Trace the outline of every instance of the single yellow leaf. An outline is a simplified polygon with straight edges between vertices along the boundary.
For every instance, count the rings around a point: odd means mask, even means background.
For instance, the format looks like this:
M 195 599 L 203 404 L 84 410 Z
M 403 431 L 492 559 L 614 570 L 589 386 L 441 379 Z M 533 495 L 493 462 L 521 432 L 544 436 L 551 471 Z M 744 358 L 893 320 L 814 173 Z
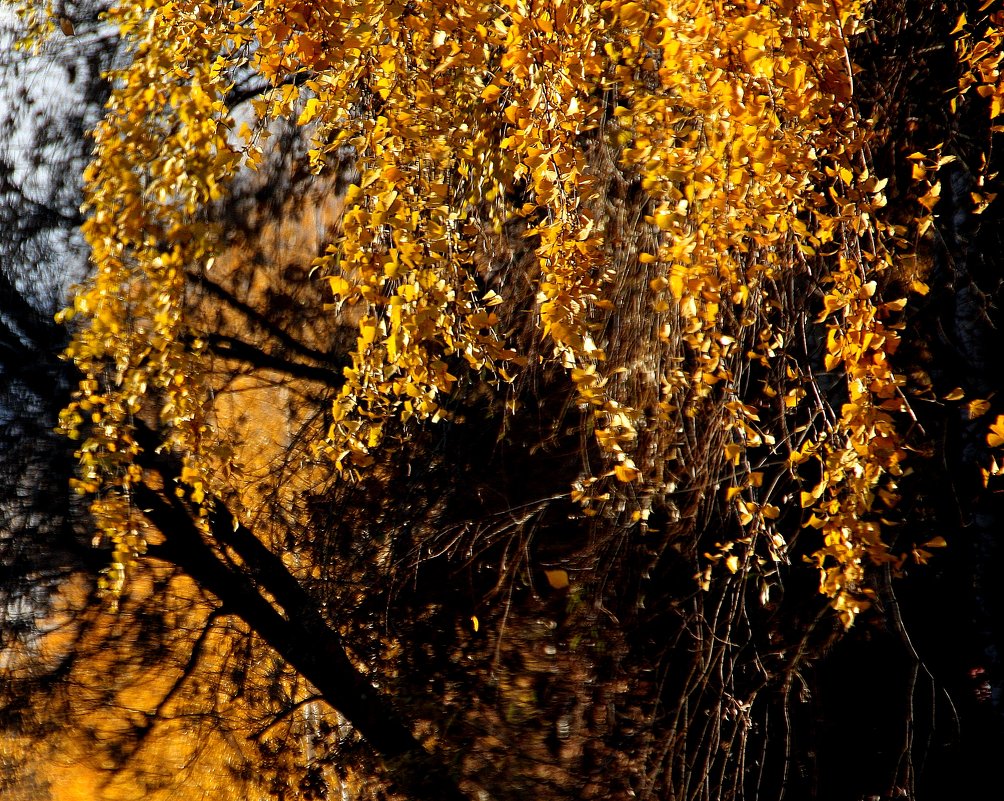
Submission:
M 628 2 L 621 7 L 620 14 L 621 22 L 629 29 L 638 29 L 645 25 L 648 19 L 648 13 L 641 4 L 634 2 Z
M 663 231 L 668 231 L 673 227 L 674 219 L 674 215 L 670 212 L 664 211 L 656 214 L 653 218 L 654 224 Z
M 1004 445 L 1004 415 L 1000 415 L 991 426 L 987 438 L 988 444 L 992 447 L 996 448 Z
M 555 589 L 563 589 L 569 587 L 569 577 L 567 571 L 560 569 L 554 570 L 546 570 L 545 575 L 549 585 Z
M 734 465 L 738 465 L 744 450 L 742 446 L 737 443 L 727 443 L 724 448 L 724 452 L 727 459 Z
M 305 125 L 311 121 L 316 117 L 320 107 L 320 102 L 318 98 L 314 97 L 308 99 L 297 121 L 297 125 Z
M 981 399 L 976 399 L 969 402 L 966 406 L 966 415 L 967 419 L 972 420 L 977 418 L 987 413 L 990 409 L 990 405 L 989 401 Z
M 626 483 L 632 482 L 638 478 L 641 472 L 632 464 L 617 464 L 614 469 L 614 473 L 619 481 Z

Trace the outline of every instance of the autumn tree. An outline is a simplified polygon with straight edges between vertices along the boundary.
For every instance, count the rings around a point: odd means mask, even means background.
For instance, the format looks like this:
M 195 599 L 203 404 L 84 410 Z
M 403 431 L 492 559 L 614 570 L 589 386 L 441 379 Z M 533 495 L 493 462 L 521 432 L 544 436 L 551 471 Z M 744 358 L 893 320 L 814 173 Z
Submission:
M 958 761 L 940 744 L 951 699 L 910 640 L 894 578 L 918 573 L 946 540 L 946 514 L 990 530 L 996 518 L 993 407 L 990 225 L 996 174 L 989 147 L 1000 105 L 1000 11 L 959 3 L 946 10 L 893 2 L 398 2 L 121 2 L 105 15 L 125 45 L 85 173 L 85 234 L 94 272 L 59 318 L 73 330 L 66 352 L 80 378 L 59 426 L 77 444 L 74 488 L 85 501 L 103 563 L 93 602 L 109 608 L 162 597 L 165 574 L 189 583 L 206 620 L 234 621 L 218 658 L 205 660 L 200 639 L 168 695 L 185 692 L 190 709 L 287 726 L 287 740 L 260 738 L 266 761 L 302 749 L 284 775 L 300 775 L 295 793 L 321 795 L 341 781 L 358 793 L 423 798 L 741 798 L 786 791 L 807 798 L 926 792 Z M 830 699 L 898 674 L 903 685 L 856 785 L 832 756 L 853 738 Z M 841 686 L 826 678 L 854 621 L 905 665 L 900 674 L 862 668 Z M 983 572 L 973 605 L 984 620 L 996 609 Z M 36 43 L 51 21 L 27 8 L 23 16 Z M 959 463 L 959 503 L 938 490 Z M 232 676 L 206 695 L 205 676 L 220 676 L 221 658 Z M 920 674 L 933 699 L 918 713 Z

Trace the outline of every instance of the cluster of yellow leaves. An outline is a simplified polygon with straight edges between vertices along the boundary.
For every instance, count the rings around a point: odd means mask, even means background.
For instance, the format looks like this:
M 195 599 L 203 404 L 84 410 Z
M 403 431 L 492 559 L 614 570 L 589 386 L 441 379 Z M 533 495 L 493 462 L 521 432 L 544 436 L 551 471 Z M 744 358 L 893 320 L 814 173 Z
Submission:
M 206 205 L 221 198 L 221 186 L 237 167 L 238 157 L 226 141 L 224 87 L 214 71 L 216 57 L 228 48 L 229 16 L 207 4 L 149 2 L 116 4 L 107 18 L 134 47 L 131 64 L 111 74 L 114 90 L 94 134 L 96 158 L 85 172 L 85 207 L 89 215 L 83 230 L 91 249 L 95 273 L 88 291 L 80 292 L 61 318 L 83 315 L 88 321 L 67 351 L 84 374 L 79 397 L 62 415 L 62 426 L 74 437 L 86 425 L 87 437 L 78 450 L 81 465 L 78 489 L 98 496 L 93 506 L 97 523 L 115 547 L 115 562 L 108 574 L 111 589 L 121 585 L 128 564 L 139 548 L 129 510 L 129 488 L 142 477 L 133 460 L 138 450 L 131 421 L 152 395 L 158 399 L 157 414 L 166 431 L 166 445 L 186 455 L 185 479 L 197 502 L 206 490 L 199 440 L 205 429 L 203 394 L 198 370 L 190 369 L 191 356 L 183 339 L 184 267 L 209 259 L 211 232 L 196 220 Z
M 1001 69 L 1004 64 L 1004 10 L 997 9 L 984 14 L 993 6 L 1000 6 L 999 0 L 987 0 L 977 10 L 982 16 L 971 23 L 965 14 L 961 15 L 953 31 L 957 35 L 956 46 L 957 56 L 962 68 L 957 97 L 952 100 L 953 108 L 972 88 L 982 98 L 989 102 L 987 111 L 991 134 L 1004 132 L 1004 125 L 999 125 L 999 119 L 1004 112 L 1004 76 Z M 990 426 L 986 440 L 991 449 L 996 451 L 1004 445 L 1004 415 L 998 415 Z M 981 191 L 970 194 L 975 213 L 980 213 L 996 198 L 995 194 Z M 981 468 L 985 483 L 1004 472 L 995 455 L 987 468 Z M 990 409 L 988 401 L 973 401 L 968 410 L 970 419 L 980 416 Z M 980 188 L 987 179 L 997 176 L 981 174 L 978 179 Z M 980 404 L 979 408 L 973 409 L 972 403 Z M 987 165 L 984 161 L 984 174 Z
M 999 0 L 986 0 L 977 10 L 982 16 L 973 23 L 969 22 L 965 14 L 961 15 L 952 33 L 956 35 L 956 54 L 961 68 L 957 94 L 951 101 L 951 106 L 954 111 L 960 100 L 973 89 L 982 98 L 989 101 L 987 110 L 991 134 L 1001 133 L 1004 128 L 998 121 L 1004 110 L 1004 83 L 1002 79 L 1001 66 L 1004 62 L 1004 10 L 997 10 L 984 14 L 991 7 L 1000 5 Z M 972 191 L 973 213 L 980 214 L 996 198 L 995 194 L 983 190 L 986 180 L 996 176 L 987 174 L 987 156 L 985 152 L 977 182 L 978 191 Z
M 616 71 L 621 101 L 614 113 L 624 130 L 624 162 L 638 170 L 655 206 L 650 220 L 662 233 L 659 252 L 640 257 L 654 265 L 653 291 L 669 290 L 682 318 L 685 340 L 697 357 L 697 367 L 688 378 L 692 402 L 717 391 L 734 396 L 722 425 L 734 434 L 724 454 L 737 468 L 743 466 L 750 448 L 776 445 L 773 434 L 760 430 L 757 411 L 740 402 L 731 348 L 762 322 L 754 311 L 777 302 L 777 278 L 818 266 L 830 284 L 820 322 L 834 315 L 827 340 L 826 368 L 845 377 L 849 401 L 819 441 L 808 440 L 791 457 L 792 466 L 815 458 L 824 477 L 801 501 L 813 511 L 808 523 L 823 529 L 824 545 L 814 556 L 822 575 L 821 588 L 849 624 L 863 604 L 863 565 L 887 556 L 871 506 L 876 489 L 898 471 L 902 457 L 890 414 L 902 406 L 888 359 L 898 339 L 881 321 L 888 310 L 874 301 L 876 279 L 891 263 L 884 243 L 897 232 L 877 219 L 885 183 L 870 175 L 864 153 L 867 133 L 852 106 L 853 78 L 846 45 L 860 20 L 859 4 L 754 4 L 723 14 L 702 14 L 695 4 L 686 15 L 677 3 L 650 17 L 632 16 L 662 48 L 654 55 L 635 34 L 621 38 Z M 730 490 L 741 523 L 764 540 L 772 558 L 781 558 L 785 542 L 772 527 L 781 512 L 762 488 L 762 473 L 747 469 Z M 748 356 L 769 363 L 784 348 L 779 332 L 765 332 Z M 787 366 L 791 384 L 784 396 L 785 407 L 796 407 L 804 396 L 802 365 Z M 734 571 L 741 560 L 734 554 L 724 561 Z M 637 79 L 651 69 L 652 79 Z
M 709 397 L 724 398 L 725 460 L 736 468 L 728 497 L 752 541 L 760 537 L 777 560 L 786 544 L 773 527 L 781 512 L 750 463 L 751 449 L 782 447 L 743 398 L 741 365 L 782 363 L 789 383 L 772 391 L 787 410 L 797 408 L 807 396 L 809 366 L 786 360 L 784 334 L 763 325 L 793 273 L 825 280 L 826 370 L 845 383 L 847 400 L 819 437 L 792 445 L 791 471 L 812 460 L 823 477 L 801 497 L 810 525 L 821 530 L 825 543 L 816 556 L 822 588 L 849 623 L 863 604 L 863 567 L 888 557 L 873 507 L 876 495 L 893 504 L 902 456 L 893 417 L 905 407 L 888 358 L 896 348 L 895 318 L 903 302 L 883 303 L 875 291 L 892 260 L 887 243 L 901 233 L 880 220 L 884 182 L 868 172 L 868 123 L 856 116 L 848 45 L 865 13 L 860 0 L 642 0 L 452 0 L 313 0 L 239 0 L 224 4 L 119 0 L 108 16 L 133 46 L 133 60 L 112 75 L 115 91 L 95 135 L 96 156 L 86 176 L 95 277 L 74 305 L 88 320 L 69 351 L 86 375 L 80 397 L 63 415 L 68 431 L 86 430 L 80 486 L 110 505 L 126 503 L 135 473 L 130 418 L 153 396 L 170 445 L 186 455 L 185 489 L 198 501 L 212 488 L 202 443 L 206 404 L 194 350 L 183 341 L 184 270 L 212 258 L 214 233 L 201 217 L 241 166 L 257 168 L 270 121 L 284 118 L 310 130 L 309 166 L 320 174 L 349 147 L 361 174 L 347 193 L 342 231 L 317 264 L 342 313 L 358 320 L 358 339 L 325 443 L 338 470 L 354 475 L 370 463 L 391 422 L 443 418 L 459 363 L 494 381 L 509 381 L 526 359 L 503 340 L 496 314 L 506 295 L 480 290 L 474 263 L 482 235 L 522 217 L 535 250 L 539 328 L 595 418 L 596 441 L 610 463 L 607 477 L 624 486 L 654 482 L 634 452 L 639 427 L 658 417 L 695 416 Z M 596 152 L 611 148 L 624 173 L 637 179 L 649 199 L 643 224 L 654 247 L 628 256 L 646 269 L 653 312 L 676 314 L 659 348 L 681 331 L 691 367 L 660 377 L 667 393 L 656 409 L 611 394 L 610 378 L 626 366 L 608 363 L 605 339 L 617 266 L 598 201 Z M 255 118 L 238 129 L 224 101 L 238 74 L 255 73 L 270 86 L 254 104 Z M 126 558 L 137 546 L 122 535 L 121 510 L 112 509 L 107 530 Z
M 21 24 L 23 33 L 16 44 L 23 49 L 37 50 L 46 39 L 54 32 L 56 15 L 52 1 L 43 3 L 15 5 L 14 10 Z
M 882 321 L 904 308 L 905 300 L 875 304 L 876 282 L 862 280 L 863 264 L 842 261 L 841 269 L 831 276 L 831 289 L 824 300 L 824 317 L 836 312 L 838 320 L 830 325 L 827 340 L 826 368 L 846 374 L 848 398 L 842 407 L 832 436 L 808 443 L 790 455 L 793 466 L 815 458 L 821 466 L 821 480 L 813 489 L 801 493 L 801 505 L 813 511 L 806 524 L 821 531 L 825 543 L 813 556 L 822 574 L 822 588 L 848 624 L 867 603 L 864 582 L 866 565 L 894 560 L 882 536 L 876 513 L 897 504 L 894 479 L 903 472 L 901 464 L 906 455 L 897 434 L 893 414 L 907 410 L 900 388 L 903 380 L 893 372 L 889 360 L 900 340 L 893 327 Z M 887 254 L 872 254 L 880 270 L 889 265 Z
M 990 102 L 989 114 L 991 121 L 996 120 L 1004 111 L 1004 88 L 1001 81 L 1001 66 L 1004 60 L 1004 11 L 996 10 L 982 19 L 975 25 L 970 25 L 965 14 L 961 15 L 952 33 L 961 34 L 957 40 L 957 57 L 963 68 L 959 85 L 959 98 L 975 87 L 975 91 Z M 988 0 L 978 8 L 979 13 L 985 12 L 992 6 L 997 4 L 997 0 Z M 1004 127 L 994 125 L 993 132 L 1000 132 Z

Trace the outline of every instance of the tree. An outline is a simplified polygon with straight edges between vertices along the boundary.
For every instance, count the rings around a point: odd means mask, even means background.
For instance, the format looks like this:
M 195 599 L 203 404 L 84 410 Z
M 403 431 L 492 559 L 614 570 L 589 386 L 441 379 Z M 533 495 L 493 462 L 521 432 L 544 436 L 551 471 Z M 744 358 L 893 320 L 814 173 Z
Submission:
M 918 456 L 949 423 L 953 370 L 927 361 L 938 345 L 916 324 L 928 314 L 954 324 L 953 346 L 972 356 L 992 340 L 977 293 L 982 277 L 967 264 L 996 178 L 986 142 L 999 107 L 997 17 L 951 14 L 887 3 L 501 3 L 178 3 L 115 2 L 107 16 L 127 44 L 85 174 L 86 232 L 94 273 L 65 313 L 80 388 L 60 418 L 80 460 L 76 482 L 107 555 L 100 587 L 107 599 L 158 596 L 157 571 L 178 572 L 196 587 L 207 619 L 237 619 L 230 642 L 273 653 L 264 669 L 246 657 L 224 695 L 250 717 L 307 709 L 294 735 L 311 743 L 300 792 L 320 792 L 348 764 L 410 798 L 629 797 L 734 798 L 780 789 L 827 797 L 813 782 L 838 770 L 797 743 L 812 724 L 797 697 L 813 664 L 863 612 L 905 637 L 892 575 L 923 564 L 944 541 L 930 517 L 946 503 L 932 487 L 941 473 Z M 923 746 L 910 741 L 853 792 L 915 791 Z M 986 459 L 989 378 L 980 370 L 964 386 L 966 458 Z M 220 673 L 196 648 L 174 689 Z M 905 711 L 882 743 L 939 728 Z M 947 264 L 956 271 L 954 301 L 924 300 Z M 917 70 L 932 91 L 921 96 L 898 89 Z

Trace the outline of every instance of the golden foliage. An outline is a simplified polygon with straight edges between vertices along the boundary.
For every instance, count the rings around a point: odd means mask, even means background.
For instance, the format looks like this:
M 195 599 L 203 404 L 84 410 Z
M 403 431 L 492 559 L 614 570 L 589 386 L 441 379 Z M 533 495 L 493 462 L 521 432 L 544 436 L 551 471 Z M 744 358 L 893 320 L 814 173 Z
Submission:
M 857 114 L 849 46 L 867 10 L 860 0 L 776 0 L 766 3 L 689 0 L 526 0 L 250 2 L 120 0 L 108 15 L 132 47 L 132 60 L 112 75 L 115 90 L 95 134 L 95 157 L 86 175 L 88 221 L 85 228 L 96 272 L 65 315 L 84 318 L 69 352 L 85 374 L 79 397 L 63 416 L 64 429 L 81 439 L 79 489 L 94 495 L 96 517 L 117 548 L 109 585 L 117 587 L 145 537 L 128 512 L 129 487 L 140 480 L 131 420 L 152 402 L 167 445 L 185 458 L 184 491 L 195 500 L 225 492 L 212 448 L 214 419 L 205 350 L 185 338 L 186 274 L 215 258 L 221 232 L 206 220 L 239 171 L 258 167 L 271 121 L 286 119 L 310 131 L 309 169 L 322 175 L 346 147 L 354 154 L 360 177 L 347 191 L 342 228 L 314 264 L 335 298 L 329 313 L 356 321 L 358 337 L 321 447 L 336 472 L 357 478 L 403 426 L 445 418 L 461 369 L 487 382 L 511 382 L 532 358 L 565 366 L 581 406 L 590 411 L 603 469 L 582 479 L 575 494 L 591 515 L 613 494 L 627 499 L 629 515 L 642 522 L 648 510 L 636 498 L 673 492 L 666 470 L 638 451 L 640 430 L 678 431 L 717 398 L 724 463 L 732 466 L 726 497 L 748 535 L 711 556 L 736 572 L 786 558 L 787 543 L 776 522 L 794 505 L 792 496 L 777 497 L 759 466 L 775 452 L 801 487 L 799 513 L 822 540 L 813 557 L 825 592 L 848 626 L 867 603 L 866 567 L 892 559 L 879 522 L 893 504 L 905 455 L 897 425 L 908 409 L 892 362 L 904 299 L 883 294 L 896 260 L 926 228 L 940 185 L 932 183 L 911 231 L 883 219 L 885 180 L 870 171 L 868 121 Z M 634 397 L 618 377 L 634 368 L 611 357 L 612 291 L 626 262 L 642 265 L 648 279 L 637 286 L 663 333 L 644 346 L 673 354 L 681 366 L 657 377 L 663 395 L 653 404 Z M 510 297 L 478 281 L 477 262 L 486 240 L 519 218 L 537 261 L 533 324 L 548 346 L 543 355 L 522 351 L 499 322 Z M 645 193 L 644 214 L 633 251 L 612 240 L 601 191 L 603 154 Z M 816 320 L 803 321 L 802 335 L 824 342 L 820 365 L 792 358 L 786 346 L 795 331 L 772 328 L 771 315 L 785 304 L 793 276 L 816 293 Z M 961 52 L 997 109 L 999 49 L 994 41 Z M 226 101 L 239 73 L 267 81 L 251 118 L 238 123 Z M 772 381 L 756 399 L 746 386 L 748 365 L 760 365 Z

